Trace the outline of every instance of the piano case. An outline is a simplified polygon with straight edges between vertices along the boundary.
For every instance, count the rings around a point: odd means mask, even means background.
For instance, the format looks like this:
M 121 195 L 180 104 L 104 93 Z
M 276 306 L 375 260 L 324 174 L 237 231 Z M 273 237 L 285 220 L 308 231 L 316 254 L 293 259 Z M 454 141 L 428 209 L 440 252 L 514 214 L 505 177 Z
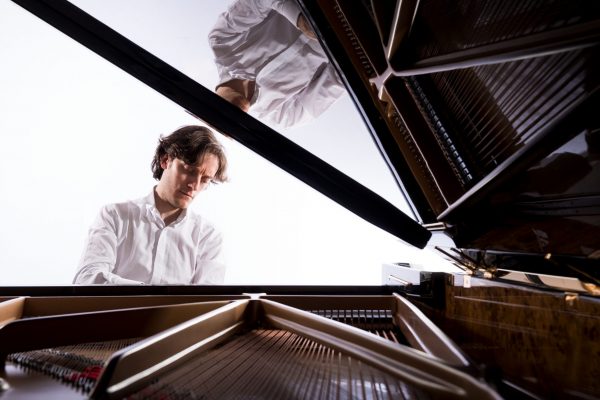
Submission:
M 600 3 L 586 0 L 529 1 L 452 1 L 306 0 L 298 1 L 408 198 L 416 220 L 263 124 L 231 106 L 211 92 L 64 0 L 13 0 L 208 123 L 377 226 L 418 247 L 425 247 L 433 234 L 449 234 L 457 246 L 438 250 L 463 273 L 420 273 L 398 264 L 386 270 L 382 287 L 34 287 L 0 287 L 0 399 L 31 398 L 260 398 L 399 398 L 594 398 L 600 396 L 599 256 L 600 252 L 600 134 L 598 114 Z

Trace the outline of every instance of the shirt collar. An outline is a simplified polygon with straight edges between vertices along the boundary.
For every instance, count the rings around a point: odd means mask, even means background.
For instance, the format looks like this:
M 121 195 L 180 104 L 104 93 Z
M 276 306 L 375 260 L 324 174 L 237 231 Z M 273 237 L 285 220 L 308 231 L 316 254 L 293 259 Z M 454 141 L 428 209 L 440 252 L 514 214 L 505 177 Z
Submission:
M 155 197 L 154 195 L 156 186 L 155 185 L 148 195 L 141 199 L 141 207 L 146 211 L 146 215 L 150 218 L 162 222 L 164 225 L 164 222 L 160 216 L 160 212 L 156 209 Z M 181 222 L 187 217 L 188 213 L 188 209 L 183 209 L 178 218 L 170 225 L 175 225 Z

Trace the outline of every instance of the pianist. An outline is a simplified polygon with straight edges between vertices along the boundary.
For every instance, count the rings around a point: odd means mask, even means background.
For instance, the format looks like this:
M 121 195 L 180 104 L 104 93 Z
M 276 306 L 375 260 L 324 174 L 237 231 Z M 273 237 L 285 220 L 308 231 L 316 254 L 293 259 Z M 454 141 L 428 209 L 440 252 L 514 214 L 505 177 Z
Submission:
M 282 128 L 305 123 L 319 116 L 344 93 L 344 88 L 308 23 L 294 0 L 237 0 L 218 19 L 208 36 L 220 78 L 215 92 L 244 111 L 249 111 L 263 122 Z
M 185 126 L 160 139 L 152 164 L 153 177 L 159 181 L 149 195 L 141 199 L 104 206 L 91 227 L 74 282 L 78 284 L 222 284 L 224 279 L 225 266 L 222 260 L 222 238 L 218 231 L 203 218 L 188 209 L 194 198 L 212 183 L 226 181 L 227 160 L 222 147 L 210 130 L 199 126 Z

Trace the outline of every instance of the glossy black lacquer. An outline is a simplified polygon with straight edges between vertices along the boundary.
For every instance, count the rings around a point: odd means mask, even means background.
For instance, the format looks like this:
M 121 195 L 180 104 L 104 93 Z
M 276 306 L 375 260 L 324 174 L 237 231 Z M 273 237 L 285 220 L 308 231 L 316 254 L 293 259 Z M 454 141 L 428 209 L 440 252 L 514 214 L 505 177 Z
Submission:
M 497 251 L 535 257 L 539 260 L 560 255 L 569 260 L 566 270 L 587 270 L 580 276 L 596 276 L 600 259 L 600 186 L 598 98 L 600 83 L 597 75 L 600 46 L 600 3 L 581 0 L 535 1 L 524 3 L 517 0 L 397 1 L 299 0 L 347 85 L 391 168 L 396 170 L 416 212 L 424 223 L 439 222 L 458 248 L 482 253 Z M 528 271 L 529 259 L 511 264 L 517 269 Z

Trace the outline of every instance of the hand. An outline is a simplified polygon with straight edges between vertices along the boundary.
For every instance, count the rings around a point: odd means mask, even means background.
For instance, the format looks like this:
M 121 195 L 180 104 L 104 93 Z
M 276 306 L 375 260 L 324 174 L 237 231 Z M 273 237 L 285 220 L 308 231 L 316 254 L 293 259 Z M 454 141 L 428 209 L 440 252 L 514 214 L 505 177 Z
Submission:
M 300 14 L 297 21 L 297 28 L 305 35 L 311 39 L 316 40 L 316 36 L 312 28 L 306 19 L 303 14 Z
M 250 103 L 242 94 L 231 88 L 226 86 L 221 86 L 215 91 L 218 95 L 231 103 L 245 112 L 248 112 L 250 105 Z
M 254 93 L 254 81 L 237 79 L 232 80 L 224 83 L 217 87 L 216 92 L 219 96 L 223 98 L 243 111 L 247 113 L 251 105 L 250 101 Z

